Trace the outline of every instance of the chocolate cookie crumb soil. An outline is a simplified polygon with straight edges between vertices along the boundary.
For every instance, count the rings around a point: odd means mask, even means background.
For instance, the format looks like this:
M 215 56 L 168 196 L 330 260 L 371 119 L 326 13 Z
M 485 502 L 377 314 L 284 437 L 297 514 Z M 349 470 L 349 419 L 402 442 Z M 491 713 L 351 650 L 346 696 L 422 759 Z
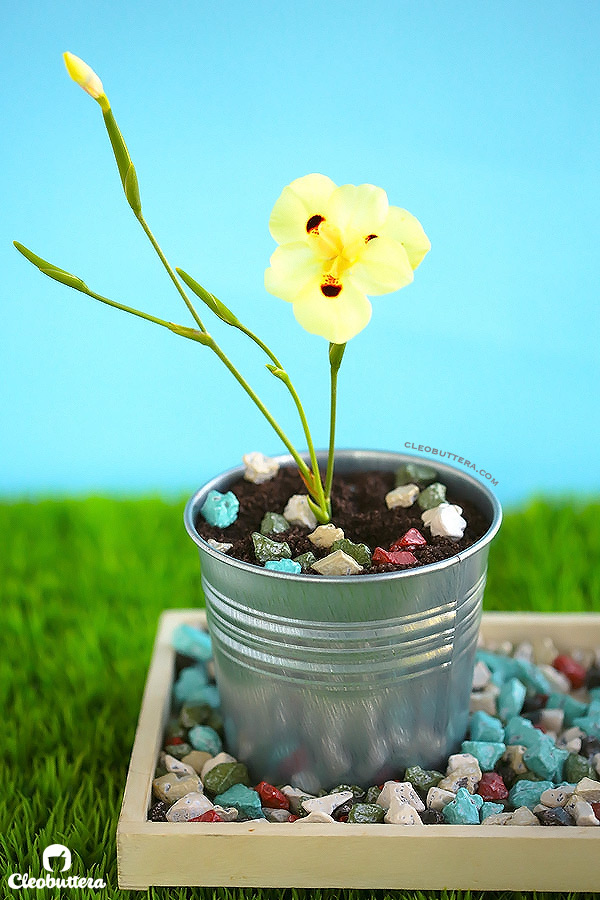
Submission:
M 332 494 L 334 501 L 332 518 L 336 526 L 344 530 L 346 538 L 356 543 L 366 543 L 372 551 L 378 546 L 387 548 L 411 528 L 417 528 L 427 540 L 427 544 L 411 550 L 418 561 L 410 566 L 375 564 L 364 571 L 365 575 L 418 567 L 446 559 L 468 548 L 485 534 L 491 523 L 473 504 L 449 492 L 448 501 L 459 505 L 468 524 L 463 537 L 457 540 L 432 535 L 421 519 L 422 511 L 416 502 L 412 507 L 387 509 L 385 495 L 394 488 L 394 473 L 373 471 L 353 475 L 335 475 Z M 205 540 L 212 539 L 233 544 L 227 555 L 251 564 L 257 564 L 251 534 L 259 530 L 265 512 L 282 513 L 287 502 L 293 494 L 306 494 L 306 489 L 295 468 L 282 468 L 275 478 L 258 485 L 241 478 L 230 487 L 240 502 L 238 519 L 226 529 L 209 526 L 201 516 L 196 521 L 197 530 Z M 268 534 L 272 540 L 289 543 L 293 558 L 311 550 L 320 559 L 330 552 L 316 548 L 308 539 L 309 529 L 293 526 L 285 532 Z

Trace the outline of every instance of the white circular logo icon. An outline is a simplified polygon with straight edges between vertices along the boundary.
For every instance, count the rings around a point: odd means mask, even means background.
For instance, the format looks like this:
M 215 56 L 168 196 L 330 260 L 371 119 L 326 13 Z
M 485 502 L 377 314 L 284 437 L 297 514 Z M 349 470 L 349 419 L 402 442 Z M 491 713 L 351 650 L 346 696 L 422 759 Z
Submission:
M 60 871 L 64 872 L 70 868 L 72 863 L 71 854 L 70 850 L 66 846 L 59 844 L 54 844 L 47 846 L 43 853 L 42 863 L 44 869 L 50 872 L 54 871 L 53 867 L 50 861 L 55 858 L 62 858 L 63 864 Z

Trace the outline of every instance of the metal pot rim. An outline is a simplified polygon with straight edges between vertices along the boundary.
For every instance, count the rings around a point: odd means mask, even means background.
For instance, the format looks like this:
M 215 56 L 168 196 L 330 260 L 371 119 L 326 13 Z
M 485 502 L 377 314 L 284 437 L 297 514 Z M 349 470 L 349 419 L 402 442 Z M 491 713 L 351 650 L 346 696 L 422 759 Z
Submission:
M 217 475 L 191 496 L 184 509 L 184 523 L 188 534 L 201 551 L 212 557 L 216 562 L 236 568 L 257 577 L 285 579 L 307 583 L 324 582 L 330 584 L 344 584 L 369 581 L 385 581 L 407 578 L 417 578 L 458 564 L 477 553 L 493 539 L 498 531 L 502 520 L 502 510 L 499 500 L 486 485 L 456 467 L 418 456 L 392 451 L 341 449 L 336 452 L 336 461 L 356 459 L 365 461 L 377 459 L 381 461 L 395 459 L 399 465 L 405 462 L 413 462 L 422 465 L 429 465 L 441 474 L 445 472 L 474 489 L 489 503 L 492 513 L 492 520 L 486 533 L 471 546 L 449 558 L 412 569 L 367 575 L 330 576 L 286 573 L 271 570 L 236 559 L 214 549 L 202 538 L 196 529 L 194 520 L 200 497 L 206 494 L 224 479 L 235 481 L 244 474 L 244 465 L 233 467 Z M 284 454 L 274 457 L 281 466 L 295 466 L 294 459 L 289 455 Z M 318 461 L 327 460 L 326 451 L 317 451 Z M 301 455 L 308 461 L 308 454 Z

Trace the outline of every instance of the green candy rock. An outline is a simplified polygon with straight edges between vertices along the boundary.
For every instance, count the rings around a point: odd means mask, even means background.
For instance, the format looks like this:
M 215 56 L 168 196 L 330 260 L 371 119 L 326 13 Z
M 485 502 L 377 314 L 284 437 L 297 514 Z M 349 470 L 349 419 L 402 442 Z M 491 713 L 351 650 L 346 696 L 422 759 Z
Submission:
M 368 788 L 366 794 L 364 798 L 364 803 L 368 805 L 375 804 L 377 800 L 381 793 L 380 788 L 376 785 Z
M 420 493 L 417 500 L 419 507 L 423 510 L 431 509 L 446 501 L 446 486 L 438 482 L 435 482 Z
M 364 567 L 371 567 L 372 555 L 370 548 L 364 543 L 355 543 L 345 538 L 333 542 L 330 553 L 341 550 L 353 558 Z
M 220 713 L 207 704 L 184 704 L 181 709 L 179 718 L 182 726 L 186 729 L 190 729 L 198 725 L 209 726 L 221 734 L 224 726 Z
M 424 486 L 434 482 L 437 476 L 436 470 L 431 467 L 417 464 L 410 463 L 401 466 L 395 473 L 395 488 L 407 484 L 414 484 L 420 486 Z
M 297 563 L 301 566 L 302 573 L 310 570 L 314 562 L 316 562 L 316 556 L 311 550 L 305 553 L 298 556 L 293 561 Z
M 221 806 L 225 808 L 232 807 L 236 808 L 242 817 L 249 819 L 265 818 L 264 813 L 262 811 L 260 797 L 256 791 L 240 783 L 236 783 L 229 788 L 215 797 L 215 805 Z
M 574 783 L 579 782 L 582 778 L 586 777 L 594 779 L 596 777 L 594 768 L 586 757 L 575 753 L 570 753 L 565 761 L 563 771 L 563 777 L 567 782 Z
M 404 781 L 410 782 L 416 790 L 427 793 L 431 787 L 436 787 L 445 775 L 434 770 L 423 770 L 420 766 L 416 765 L 406 769 L 404 776 Z
M 261 564 L 273 560 L 278 560 L 286 558 L 291 558 L 291 550 L 288 544 L 274 541 L 258 532 L 253 532 L 252 537 L 256 557 Z
M 250 781 L 248 771 L 244 763 L 226 762 L 215 766 L 207 772 L 204 781 L 204 787 L 206 792 L 216 795 L 226 792 L 234 785 L 241 784 L 246 786 L 250 786 Z
M 384 821 L 385 812 L 383 808 L 373 803 L 360 802 L 354 804 L 349 811 L 347 821 L 348 823 L 365 824 L 378 824 Z
M 191 745 L 186 742 L 175 744 L 166 744 L 164 747 L 165 752 L 170 755 L 179 760 L 189 753 L 192 749 Z
M 284 516 L 280 514 L 272 512 L 267 512 L 263 518 L 260 527 L 260 533 L 263 535 L 267 535 L 271 533 L 282 533 L 290 529 L 290 524 Z
M 353 795 L 353 799 L 358 801 L 362 801 L 365 796 L 365 791 L 362 787 L 355 785 L 344 784 L 340 784 L 326 793 L 331 794 L 338 793 L 346 791 L 351 791 Z

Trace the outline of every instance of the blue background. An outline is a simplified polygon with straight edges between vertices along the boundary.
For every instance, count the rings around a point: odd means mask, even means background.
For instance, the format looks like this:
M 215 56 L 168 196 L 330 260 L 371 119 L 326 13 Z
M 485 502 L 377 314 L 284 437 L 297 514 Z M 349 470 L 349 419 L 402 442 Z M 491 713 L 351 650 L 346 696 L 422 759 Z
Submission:
M 497 494 L 503 502 L 516 503 L 533 493 L 586 494 L 600 490 L 598 405 L 599 159 L 598 107 L 600 6 L 595 2 L 323 2 L 125 3 L 23 3 L 4 11 L 4 47 L 0 62 L 3 132 L 2 150 L 0 422 L 0 492 L 6 496 L 88 492 L 191 491 L 216 472 L 235 464 L 246 450 L 281 453 L 279 441 L 218 360 L 200 346 L 100 305 L 41 276 L 10 245 L 16 238 L 50 261 L 81 276 L 95 291 L 173 321 L 192 322 L 125 202 L 97 104 L 68 79 L 60 54 L 67 49 L 81 56 L 100 74 L 137 169 L 145 215 L 171 262 L 188 270 L 271 344 L 287 366 L 305 403 L 317 445 L 327 443 L 327 343 L 300 330 L 288 305 L 264 292 L 263 273 L 274 246 L 266 223 L 282 186 L 306 172 L 323 172 L 339 183 L 369 181 L 386 188 L 390 201 L 418 215 L 433 244 L 411 287 L 373 300 L 373 321 L 348 347 L 340 378 L 338 445 L 402 450 L 406 441 L 438 447 L 474 461 L 498 480 Z M 212 329 L 300 447 L 303 436 L 282 386 L 264 371 L 262 355 L 240 335 L 217 322 Z

